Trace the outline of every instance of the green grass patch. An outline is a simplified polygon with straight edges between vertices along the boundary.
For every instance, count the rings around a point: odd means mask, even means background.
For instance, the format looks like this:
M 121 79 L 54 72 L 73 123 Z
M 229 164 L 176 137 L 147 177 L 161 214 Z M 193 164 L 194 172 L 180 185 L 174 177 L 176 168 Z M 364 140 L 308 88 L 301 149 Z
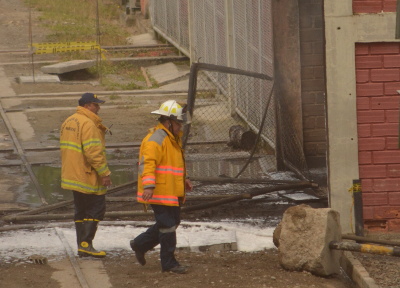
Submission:
M 125 40 L 129 33 L 122 25 L 118 25 L 119 17 L 121 10 L 118 4 L 120 2 L 113 0 L 27 0 L 24 2 L 30 7 L 42 13 L 39 19 L 42 25 L 50 29 L 52 32 L 48 37 L 49 42 L 87 41 L 96 41 L 99 36 L 101 45 L 123 45 L 127 42 Z M 98 34 L 97 21 L 99 25 L 100 36 Z
M 138 66 L 128 62 L 115 62 L 103 61 L 99 67 L 93 67 L 89 69 L 89 72 L 94 75 L 102 75 L 102 85 L 106 87 L 110 90 L 130 90 L 147 89 L 146 82 L 145 78 L 141 70 Z

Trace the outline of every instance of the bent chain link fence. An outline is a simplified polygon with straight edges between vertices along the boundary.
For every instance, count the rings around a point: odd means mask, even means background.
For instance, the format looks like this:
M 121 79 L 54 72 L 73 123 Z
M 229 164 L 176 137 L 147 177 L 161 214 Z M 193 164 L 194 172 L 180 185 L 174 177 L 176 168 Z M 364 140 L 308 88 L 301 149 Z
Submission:
M 218 65 L 199 63 L 194 63 L 191 68 L 188 98 L 188 112 L 191 116 L 191 123 L 184 128 L 184 143 L 188 173 L 192 179 L 202 182 L 201 187 L 208 193 L 240 192 L 249 191 L 269 185 L 277 185 L 298 182 L 298 178 L 305 180 L 306 167 L 300 143 L 293 138 L 290 120 L 284 114 L 276 115 L 284 111 L 284 106 L 277 98 L 273 90 L 273 81 L 271 77 L 266 75 Z M 297 179 L 294 174 L 278 173 L 281 169 L 289 169 L 297 174 Z M 195 191 L 200 191 L 197 185 Z

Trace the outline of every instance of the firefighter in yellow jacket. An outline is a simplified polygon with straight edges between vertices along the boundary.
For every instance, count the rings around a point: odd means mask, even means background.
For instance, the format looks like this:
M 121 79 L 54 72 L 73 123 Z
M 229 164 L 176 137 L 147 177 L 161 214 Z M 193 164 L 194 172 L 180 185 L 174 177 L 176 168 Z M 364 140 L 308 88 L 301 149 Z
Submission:
M 141 265 L 145 265 L 146 261 L 144 256 L 146 252 L 160 244 L 160 251 L 161 267 L 163 272 L 170 272 L 182 274 L 187 272 L 187 268 L 180 265 L 176 259 L 174 254 L 176 247 L 176 229 L 180 223 L 180 206 L 185 196 L 185 191 L 192 191 L 192 185 L 190 181 L 186 176 L 184 154 L 181 141 L 182 133 L 182 127 L 185 117 L 183 107 L 174 100 L 168 100 L 162 104 L 158 110 L 152 112 L 152 114 L 160 115 L 158 119 L 159 123 L 155 128 L 150 129 L 149 133 L 143 140 L 140 148 L 139 157 L 138 185 L 137 198 L 138 202 L 151 205 L 155 218 L 156 223 L 129 243 L 135 254 L 138 261 Z
M 110 171 L 107 164 L 105 149 L 105 134 L 107 129 L 102 123 L 101 118 L 97 115 L 100 109 L 99 105 L 105 102 L 92 93 L 84 93 L 78 102 L 76 113 L 67 118 L 61 126 L 60 137 L 60 144 L 62 165 L 61 178 L 61 187 L 73 191 L 75 211 L 74 218 L 77 238 L 78 250 L 78 255 L 81 257 L 90 256 L 100 258 L 107 256 L 105 252 L 94 249 L 92 242 L 95 236 L 97 230 L 98 222 L 104 219 L 105 211 L 105 197 L 107 186 L 111 186 Z

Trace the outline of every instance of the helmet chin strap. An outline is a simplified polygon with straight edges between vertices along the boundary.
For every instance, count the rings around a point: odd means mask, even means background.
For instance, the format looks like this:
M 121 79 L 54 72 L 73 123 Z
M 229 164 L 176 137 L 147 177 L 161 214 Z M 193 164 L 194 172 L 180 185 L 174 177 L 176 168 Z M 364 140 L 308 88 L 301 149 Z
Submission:
M 175 136 L 175 134 L 173 132 L 173 126 L 171 121 L 173 121 L 169 119 L 168 121 L 169 123 L 168 129 L 171 133 L 172 134 Z

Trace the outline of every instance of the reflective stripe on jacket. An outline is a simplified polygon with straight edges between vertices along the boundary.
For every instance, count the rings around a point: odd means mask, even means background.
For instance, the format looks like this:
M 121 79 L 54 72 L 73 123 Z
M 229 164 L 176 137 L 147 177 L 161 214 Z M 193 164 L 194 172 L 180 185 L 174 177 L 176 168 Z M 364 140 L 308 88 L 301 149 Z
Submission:
M 185 165 L 183 151 L 181 147 L 181 135 L 175 138 L 160 122 L 156 127 L 150 130 L 148 135 L 143 140 L 141 144 L 139 155 L 138 187 L 137 198 L 138 202 L 142 203 L 172 206 L 179 206 L 179 197 L 184 197 L 185 191 Z M 143 188 L 154 188 L 153 197 L 147 202 L 142 199 Z
M 111 173 L 107 164 L 105 149 L 105 135 L 106 127 L 101 124 L 101 118 L 97 115 L 84 107 L 78 106 L 76 113 L 65 120 L 61 127 L 60 136 L 60 144 L 62 165 L 61 178 L 61 187 L 65 189 L 72 190 L 88 194 L 96 194 L 100 195 L 106 193 L 106 187 L 101 185 L 101 177 L 107 176 Z

